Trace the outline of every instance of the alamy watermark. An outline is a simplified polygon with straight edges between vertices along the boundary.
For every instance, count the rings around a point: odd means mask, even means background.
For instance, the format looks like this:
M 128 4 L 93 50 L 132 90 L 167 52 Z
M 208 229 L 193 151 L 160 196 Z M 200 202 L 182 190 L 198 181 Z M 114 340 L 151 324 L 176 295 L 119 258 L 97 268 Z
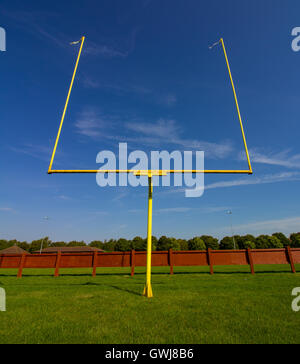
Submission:
M 294 27 L 292 31 L 292 36 L 295 37 L 292 42 L 291 46 L 293 51 L 296 52 L 300 51 L 300 27 Z
M 0 27 L 0 51 L 6 51 L 6 32 L 4 28 Z
M 296 297 L 292 302 L 292 310 L 295 312 L 299 312 L 300 310 L 300 287 L 297 287 L 292 290 L 292 296 L 296 296 Z
M 143 151 L 139 150 L 135 150 L 128 154 L 128 147 L 127 143 L 119 143 L 119 149 L 118 156 L 113 152 L 108 150 L 99 152 L 95 162 L 103 164 L 99 169 L 99 173 L 97 173 L 96 178 L 97 183 L 100 187 L 113 186 L 130 186 L 134 187 L 143 186 L 148 186 L 148 175 L 139 175 L 138 171 L 146 171 L 150 170 L 155 171 L 163 170 L 186 171 L 204 171 L 204 152 L 200 151 L 193 152 L 191 151 L 184 151 L 183 153 L 179 151 L 167 152 L 169 151 L 151 151 L 150 156 L 150 162 L 147 154 Z M 174 173 L 172 183 L 170 172 L 162 176 L 153 175 L 152 180 L 153 186 L 159 186 L 161 181 L 161 186 L 170 186 L 172 185 L 177 187 L 184 186 L 189 187 L 185 191 L 186 197 L 201 197 L 204 192 L 204 173 Z M 102 171 L 116 171 L 114 170 L 133 171 L 130 173 L 105 173 Z M 133 164 L 131 168 L 128 165 Z
M 0 311 L 6 311 L 6 293 L 4 289 L 0 287 Z

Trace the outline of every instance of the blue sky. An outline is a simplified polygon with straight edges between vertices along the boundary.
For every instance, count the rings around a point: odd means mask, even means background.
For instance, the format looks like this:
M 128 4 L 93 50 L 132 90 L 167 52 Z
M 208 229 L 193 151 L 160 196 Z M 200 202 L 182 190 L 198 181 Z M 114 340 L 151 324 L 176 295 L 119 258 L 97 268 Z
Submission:
M 0 237 L 27 241 L 47 235 L 53 240 L 90 240 L 146 235 L 147 188 L 117 187 L 99 188 L 94 175 L 47 175 L 48 166 L 78 48 L 68 44 L 83 35 L 87 37 L 53 168 L 98 168 L 95 155 L 102 150 L 117 150 L 118 142 L 127 141 L 131 150 L 205 150 L 205 168 L 246 169 L 247 165 L 241 155 L 243 145 L 226 67 L 220 46 L 209 51 L 209 46 L 223 36 L 225 41 L 236 87 L 254 171 L 253 176 L 205 176 L 206 190 L 202 198 L 186 198 L 182 188 L 156 188 L 154 192 L 153 234 L 189 238 L 197 235 L 210 234 L 220 237 L 230 234 L 228 209 L 232 209 L 235 234 L 251 233 L 255 235 L 282 231 L 288 234 L 300 230 L 299 185 L 300 178 L 299 121 L 299 76 L 300 54 L 291 50 L 292 29 L 299 25 L 300 1 L 263 0 L 223 1 L 140 0 L 56 1 L 51 2 L 2 0 L 0 7 L 0 26 L 5 28 L 7 36 L 7 52 L 0 52 L 1 106 L 1 120 Z

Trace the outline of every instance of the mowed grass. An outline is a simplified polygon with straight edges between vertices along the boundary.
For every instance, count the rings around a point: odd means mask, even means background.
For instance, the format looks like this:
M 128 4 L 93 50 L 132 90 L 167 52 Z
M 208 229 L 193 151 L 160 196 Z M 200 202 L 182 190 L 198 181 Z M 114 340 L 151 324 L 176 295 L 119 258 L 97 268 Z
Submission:
M 7 312 L 0 312 L 0 343 L 74 343 L 147 344 L 256 343 L 300 343 L 300 313 L 293 312 L 291 308 L 292 297 L 291 292 L 294 287 L 300 287 L 300 274 L 291 274 L 289 266 L 256 266 L 257 275 L 253 276 L 249 272 L 249 267 L 238 267 L 216 267 L 216 275 L 210 276 L 207 268 L 195 267 L 175 268 L 174 276 L 168 275 L 168 268 L 153 268 L 153 286 L 154 298 L 147 299 L 141 296 L 145 279 L 145 270 L 141 268 L 133 278 L 129 275 L 129 269 L 98 269 L 96 278 L 90 277 L 91 269 L 62 270 L 59 278 L 53 278 L 53 270 L 24 270 L 23 279 L 16 279 L 16 270 L 0 270 L 0 287 L 5 288 L 7 296 Z M 300 264 L 296 269 L 300 272 Z

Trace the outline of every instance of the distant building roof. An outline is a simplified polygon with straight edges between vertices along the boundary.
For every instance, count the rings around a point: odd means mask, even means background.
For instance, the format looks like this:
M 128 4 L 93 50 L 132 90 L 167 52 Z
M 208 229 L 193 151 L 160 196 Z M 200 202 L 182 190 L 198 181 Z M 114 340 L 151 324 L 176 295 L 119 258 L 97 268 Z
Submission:
M 49 247 L 42 250 L 42 253 L 56 253 L 60 251 L 60 252 L 65 253 L 80 253 L 97 251 L 100 252 L 104 252 L 103 250 L 96 248 L 88 246 L 77 246 L 75 247 Z M 39 249 L 38 251 L 35 251 L 34 254 L 40 253 Z
M 17 255 L 22 254 L 29 254 L 28 252 L 21 248 L 15 245 L 0 251 L 0 255 L 19 254 Z

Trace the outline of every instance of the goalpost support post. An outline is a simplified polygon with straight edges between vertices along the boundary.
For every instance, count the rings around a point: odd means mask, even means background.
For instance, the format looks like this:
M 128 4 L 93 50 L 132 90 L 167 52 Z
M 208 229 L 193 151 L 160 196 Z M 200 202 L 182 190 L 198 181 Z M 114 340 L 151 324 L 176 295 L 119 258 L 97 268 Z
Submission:
M 147 250 L 146 273 L 146 281 L 143 293 L 143 297 L 144 296 L 148 298 L 152 298 L 153 296 L 151 280 L 152 260 L 152 223 L 153 201 L 153 183 L 152 176 L 166 176 L 168 172 L 162 171 L 146 171 L 148 172 L 140 171 L 135 171 L 133 174 L 143 176 L 148 175 L 148 212 L 147 235 Z
M 148 298 L 152 298 L 153 296 L 151 282 L 151 270 L 152 248 L 152 203 L 153 191 L 152 176 L 149 176 L 148 179 L 149 188 L 148 197 L 148 214 L 147 235 L 147 257 L 146 278 L 146 283 L 144 288 L 143 295 Z

